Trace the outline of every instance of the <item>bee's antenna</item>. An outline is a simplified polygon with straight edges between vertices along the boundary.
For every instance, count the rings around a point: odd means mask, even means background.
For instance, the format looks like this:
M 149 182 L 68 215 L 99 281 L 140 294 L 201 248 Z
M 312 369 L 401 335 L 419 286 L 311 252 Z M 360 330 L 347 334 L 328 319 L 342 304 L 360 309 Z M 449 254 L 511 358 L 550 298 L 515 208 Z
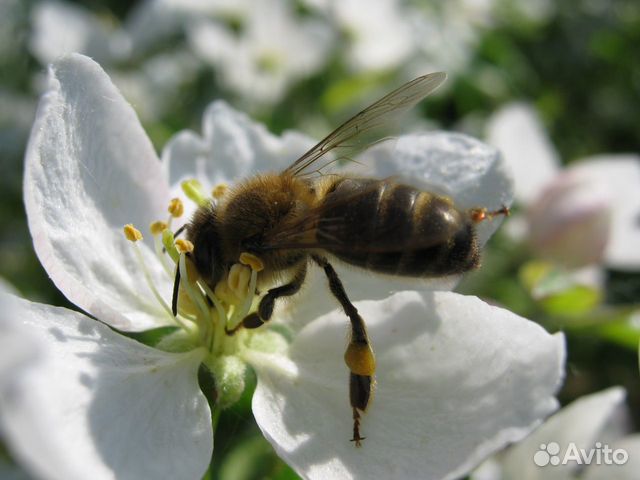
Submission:
M 177 315 L 177 311 L 178 297 L 180 282 L 180 269 L 178 265 L 176 265 L 176 272 L 174 281 L 172 298 L 172 302 L 171 306 L 174 317 L 178 316 Z

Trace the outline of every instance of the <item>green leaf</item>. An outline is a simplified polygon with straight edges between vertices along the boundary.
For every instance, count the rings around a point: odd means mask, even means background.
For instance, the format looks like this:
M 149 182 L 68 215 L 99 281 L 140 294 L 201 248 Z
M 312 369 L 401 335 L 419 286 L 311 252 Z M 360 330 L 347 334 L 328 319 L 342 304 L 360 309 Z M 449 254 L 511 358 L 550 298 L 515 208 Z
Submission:
M 580 316 L 589 313 L 598 307 L 602 300 L 602 294 L 600 290 L 595 288 L 581 285 L 576 285 L 558 293 L 550 295 L 540 300 L 540 303 L 546 313 L 551 315 L 566 316 Z

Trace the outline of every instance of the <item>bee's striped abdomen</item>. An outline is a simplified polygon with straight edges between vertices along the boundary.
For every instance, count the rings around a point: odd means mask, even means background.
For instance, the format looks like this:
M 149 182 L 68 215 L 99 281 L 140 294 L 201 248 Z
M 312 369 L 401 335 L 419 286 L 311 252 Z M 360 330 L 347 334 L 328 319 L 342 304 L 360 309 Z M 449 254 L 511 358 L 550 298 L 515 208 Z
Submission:
M 463 272 L 478 266 L 479 255 L 472 221 L 465 213 L 458 210 L 448 198 L 388 180 L 355 179 L 348 178 L 337 181 L 325 198 L 326 210 L 318 225 L 317 237 L 320 244 L 328 251 L 344 262 L 372 271 L 400 276 L 423 277 L 439 276 Z

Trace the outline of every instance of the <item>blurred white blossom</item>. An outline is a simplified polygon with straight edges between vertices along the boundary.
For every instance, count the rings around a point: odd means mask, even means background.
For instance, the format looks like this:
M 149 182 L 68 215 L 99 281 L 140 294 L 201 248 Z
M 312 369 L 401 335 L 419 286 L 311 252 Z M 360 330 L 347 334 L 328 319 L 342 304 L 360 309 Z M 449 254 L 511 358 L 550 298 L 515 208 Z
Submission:
M 248 104 L 256 103 L 270 105 L 281 99 L 295 82 L 310 77 L 326 65 L 332 43 L 332 35 L 329 26 L 316 20 L 297 18 L 286 0 L 264 0 L 251 6 L 238 21 L 240 31 L 236 32 L 225 20 L 224 16 L 209 20 L 203 18 L 190 24 L 188 33 L 192 46 L 202 59 L 214 66 L 220 80 L 224 86 L 237 94 Z
M 515 445 L 484 463 L 472 476 L 472 480 L 514 480 L 518 479 L 537 480 L 559 480 L 580 478 L 587 480 L 606 479 L 629 480 L 636 479 L 640 463 L 640 434 L 625 436 L 628 429 L 628 413 L 624 403 L 626 392 L 621 387 L 614 387 L 606 390 L 579 398 L 555 414 L 523 441 Z M 611 452 L 619 449 L 626 452 L 627 460 L 619 464 L 615 462 Z M 592 452 L 590 459 L 581 464 L 570 455 L 581 450 L 587 455 Z M 620 453 L 616 458 L 620 460 L 624 459 L 624 454 Z M 607 458 L 604 452 L 605 448 L 610 451 Z

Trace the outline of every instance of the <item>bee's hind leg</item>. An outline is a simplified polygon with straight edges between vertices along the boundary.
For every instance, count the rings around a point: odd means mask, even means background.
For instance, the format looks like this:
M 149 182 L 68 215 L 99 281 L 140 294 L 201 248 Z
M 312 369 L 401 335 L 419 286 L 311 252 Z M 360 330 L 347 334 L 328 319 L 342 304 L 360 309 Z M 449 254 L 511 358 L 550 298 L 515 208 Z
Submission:
M 260 301 L 257 311 L 246 316 L 235 328 L 226 330 L 227 335 L 232 335 L 241 328 L 253 329 L 261 326 L 269 320 L 272 316 L 275 304 L 275 300 L 282 297 L 291 296 L 297 293 L 300 289 L 306 277 L 308 263 L 304 262 L 296 273 L 293 279 L 288 283 L 284 285 L 270 289 Z
M 341 305 L 351 322 L 351 338 L 345 354 L 345 361 L 350 371 L 350 380 L 349 384 L 350 396 L 350 403 L 353 410 L 353 436 L 352 440 L 358 447 L 364 439 L 360 434 L 360 413 L 365 411 L 369 403 L 374 382 L 373 378 L 375 371 L 375 358 L 368 337 L 365 324 L 354 305 L 350 301 L 336 272 L 326 258 L 313 255 L 313 260 L 325 271 L 329 284 L 329 288 Z

